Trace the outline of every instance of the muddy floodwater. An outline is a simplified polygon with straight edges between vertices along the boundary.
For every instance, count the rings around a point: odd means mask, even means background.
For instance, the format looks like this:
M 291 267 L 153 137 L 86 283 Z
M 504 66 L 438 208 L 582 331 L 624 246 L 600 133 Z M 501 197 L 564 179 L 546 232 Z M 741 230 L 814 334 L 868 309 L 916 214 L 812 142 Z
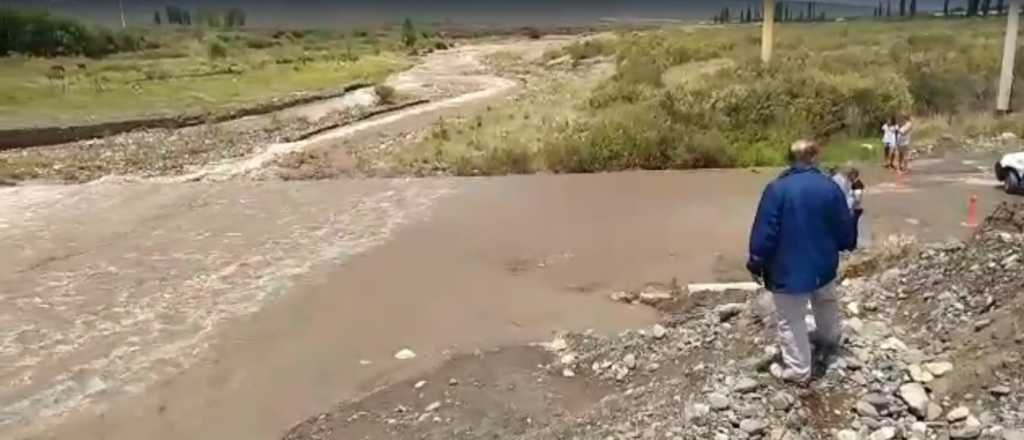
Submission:
M 742 280 L 748 227 L 762 187 L 775 171 L 634 172 L 588 175 L 406 180 L 344 180 L 309 182 L 28 186 L 0 190 L 0 437 L 79 439 L 275 439 L 309 414 L 429 370 L 457 353 L 547 340 L 557 330 L 614 331 L 646 325 L 657 319 L 653 310 L 609 301 L 609 292 L 657 283 Z M 893 233 L 912 233 L 926 240 L 963 236 L 967 197 L 978 194 L 982 212 L 1005 198 L 978 166 L 960 161 L 927 161 L 905 182 L 869 170 L 864 237 L 867 244 Z M 415 359 L 399 361 L 393 355 L 404 347 L 416 353 Z

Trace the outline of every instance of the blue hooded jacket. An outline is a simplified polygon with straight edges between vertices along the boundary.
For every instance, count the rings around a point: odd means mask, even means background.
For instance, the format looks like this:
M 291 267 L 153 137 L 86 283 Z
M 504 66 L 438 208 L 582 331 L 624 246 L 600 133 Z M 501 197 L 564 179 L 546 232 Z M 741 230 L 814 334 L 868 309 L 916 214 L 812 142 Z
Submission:
M 857 226 L 841 189 L 829 178 L 812 166 L 796 165 L 783 172 L 777 179 L 767 185 L 762 195 L 750 236 L 748 268 L 757 275 L 762 275 L 767 288 L 774 293 L 793 294 L 811 293 L 836 279 L 840 251 L 854 250 L 857 240 Z

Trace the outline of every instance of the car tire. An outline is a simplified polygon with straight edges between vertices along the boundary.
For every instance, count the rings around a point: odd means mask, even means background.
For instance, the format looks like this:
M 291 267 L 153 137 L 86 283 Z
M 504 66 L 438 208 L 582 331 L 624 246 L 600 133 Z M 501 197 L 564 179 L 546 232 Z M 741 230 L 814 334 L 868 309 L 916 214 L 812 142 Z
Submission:
M 1003 183 L 1004 191 L 1008 194 L 1015 194 L 1021 191 L 1021 180 L 1016 170 L 1007 170 L 1005 178 L 1003 179 Z

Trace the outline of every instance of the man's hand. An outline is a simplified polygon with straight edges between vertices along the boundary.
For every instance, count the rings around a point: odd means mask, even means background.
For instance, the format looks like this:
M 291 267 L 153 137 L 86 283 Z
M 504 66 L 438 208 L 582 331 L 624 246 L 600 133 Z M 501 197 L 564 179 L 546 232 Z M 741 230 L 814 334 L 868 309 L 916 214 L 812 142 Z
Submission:
M 753 258 L 749 258 L 746 267 L 748 271 L 749 271 L 754 281 L 760 285 L 764 286 L 764 281 L 765 269 L 763 261 Z

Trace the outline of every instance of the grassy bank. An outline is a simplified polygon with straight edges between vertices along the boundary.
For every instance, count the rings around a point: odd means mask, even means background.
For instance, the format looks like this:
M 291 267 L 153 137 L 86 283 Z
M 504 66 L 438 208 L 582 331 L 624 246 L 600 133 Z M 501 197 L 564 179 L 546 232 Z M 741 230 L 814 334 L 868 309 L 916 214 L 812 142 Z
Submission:
M 889 116 L 911 113 L 919 120 L 919 144 L 952 133 L 1004 131 L 1021 132 L 1020 118 L 996 119 L 989 115 L 994 102 L 1002 45 L 1001 20 L 924 20 L 901 22 L 860 22 L 781 25 L 778 31 L 777 57 L 768 67 L 759 62 L 759 28 L 746 26 L 666 29 L 587 40 L 544 55 L 546 66 L 579 66 L 589 59 L 608 57 L 615 65 L 615 75 L 590 86 L 557 85 L 524 100 L 515 110 L 495 112 L 473 120 L 441 122 L 431 135 L 395 162 L 398 169 L 411 173 L 490 174 L 537 172 L 592 172 L 609 170 L 762 166 L 778 165 L 784 162 L 784 146 L 797 137 L 813 137 L 829 143 L 825 159 L 833 163 L 866 160 L 879 153 L 863 147 L 863 143 L 877 143 L 878 127 Z
M 148 48 L 99 58 L 71 57 L 40 58 L 14 54 L 0 59 L 0 127 L 7 128 L 95 122 L 149 116 L 196 113 L 252 104 L 296 92 L 338 88 L 355 81 L 380 81 L 389 74 L 408 67 L 411 63 L 399 32 L 239 31 L 199 28 L 189 29 L 165 26 L 146 30 Z M 415 46 L 423 49 L 438 43 L 431 38 L 419 38 Z

